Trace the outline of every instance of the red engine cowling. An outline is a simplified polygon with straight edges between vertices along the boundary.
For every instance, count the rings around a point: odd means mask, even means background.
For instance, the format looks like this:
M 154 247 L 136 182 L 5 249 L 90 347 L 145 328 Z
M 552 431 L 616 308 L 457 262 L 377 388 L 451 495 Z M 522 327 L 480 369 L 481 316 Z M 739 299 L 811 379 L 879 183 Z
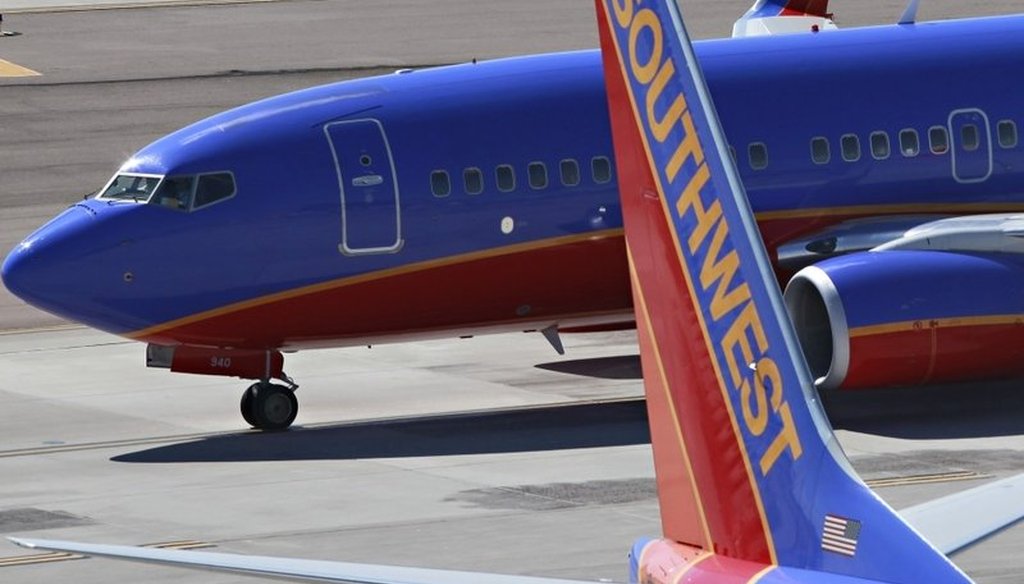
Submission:
M 974 254 L 923 250 L 901 251 L 889 250 L 851 254 L 821 262 L 798 272 L 786 287 L 785 301 L 801 345 L 817 384 L 824 389 L 905 386 L 978 379 L 1004 378 L 1024 375 L 1024 260 L 1013 254 Z

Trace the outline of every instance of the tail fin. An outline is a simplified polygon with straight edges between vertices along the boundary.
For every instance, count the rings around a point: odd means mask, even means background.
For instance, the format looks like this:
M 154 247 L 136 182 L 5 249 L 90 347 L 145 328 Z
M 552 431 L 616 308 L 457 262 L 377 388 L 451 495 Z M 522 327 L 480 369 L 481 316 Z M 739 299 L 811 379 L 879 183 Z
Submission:
M 856 477 L 846 460 L 818 403 L 812 380 L 785 312 L 779 290 L 677 6 L 670 0 L 596 0 L 617 163 L 665 537 L 716 555 L 768 565 L 815 570 L 892 582 L 969 581 L 957 568 L 918 535 Z
M 804 32 L 809 32 L 814 29 L 823 30 L 836 28 L 832 14 L 828 12 L 829 0 L 756 0 L 754 4 L 733 26 L 733 36 L 737 37 Z
M 829 0 L 757 0 L 750 10 L 746 13 L 746 17 L 761 18 L 779 16 L 814 16 L 831 18 L 828 8 Z

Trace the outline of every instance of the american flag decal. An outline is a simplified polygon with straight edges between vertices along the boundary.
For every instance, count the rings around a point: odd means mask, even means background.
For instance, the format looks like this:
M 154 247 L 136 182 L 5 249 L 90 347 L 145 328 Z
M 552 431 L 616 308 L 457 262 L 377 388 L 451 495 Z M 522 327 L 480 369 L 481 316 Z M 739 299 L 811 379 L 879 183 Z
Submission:
M 830 515 L 825 515 L 821 549 L 851 557 L 855 555 L 859 536 L 861 529 L 861 521 Z

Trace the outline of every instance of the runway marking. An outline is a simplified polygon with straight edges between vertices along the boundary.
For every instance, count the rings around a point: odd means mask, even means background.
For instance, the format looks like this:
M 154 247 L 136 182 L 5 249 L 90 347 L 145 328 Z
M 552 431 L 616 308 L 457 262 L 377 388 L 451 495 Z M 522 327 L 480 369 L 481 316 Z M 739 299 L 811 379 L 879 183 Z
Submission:
M 88 556 L 67 552 L 48 552 L 42 553 L 0 558 L 0 568 L 43 564 L 73 560 L 83 559 Z M 215 544 L 196 540 L 178 540 L 174 541 L 145 544 L 138 547 L 166 549 L 188 550 L 215 547 Z
M 0 59 L 0 77 L 24 77 L 41 76 L 41 73 L 2 59 Z
M 872 488 L 928 484 L 969 480 L 988 478 L 988 475 L 972 471 L 951 471 L 949 472 L 874 479 L 864 481 L 868 486 Z
M 17 14 L 79 12 L 107 10 L 158 8 L 196 7 L 215 5 L 258 4 L 263 3 L 282 2 L 287 0 L 133 0 L 115 1 L 104 3 L 92 4 L 78 0 L 70 0 L 63 4 L 54 3 L 37 7 L 6 9 L 4 13 Z
M 79 330 L 89 328 L 83 325 L 67 323 L 69 324 L 58 324 L 45 326 L 22 328 L 0 329 L 0 336 L 54 332 L 58 332 L 72 330 Z

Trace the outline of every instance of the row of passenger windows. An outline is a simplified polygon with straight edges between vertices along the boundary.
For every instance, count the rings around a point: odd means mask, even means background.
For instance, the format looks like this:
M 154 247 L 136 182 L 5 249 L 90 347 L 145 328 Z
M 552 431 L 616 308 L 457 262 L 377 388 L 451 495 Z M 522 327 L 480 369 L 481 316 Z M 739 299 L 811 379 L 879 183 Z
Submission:
M 462 192 L 471 195 L 480 195 L 485 189 L 485 178 L 483 170 L 475 166 L 462 170 Z M 582 180 L 580 165 L 575 159 L 564 159 L 558 163 L 558 179 L 562 186 L 569 187 L 578 186 Z M 517 189 L 517 174 L 513 165 L 502 164 L 495 167 L 493 179 L 495 187 L 501 192 L 511 192 Z M 537 161 L 528 163 L 526 170 L 526 179 L 530 188 L 536 190 L 546 189 L 549 185 L 549 176 L 547 164 Z M 612 178 L 611 162 L 608 157 L 601 156 L 590 159 L 590 177 L 594 183 L 601 184 L 610 182 Z M 452 178 L 447 170 L 434 170 L 430 176 L 431 191 L 435 197 L 448 197 L 453 191 Z
M 897 137 L 899 152 L 903 157 L 909 158 L 918 156 L 921 151 L 921 141 L 917 130 L 910 128 L 899 130 Z M 869 134 L 868 145 L 871 156 L 876 160 L 887 160 L 892 154 L 889 134 L 884 131 L 876 131 Z M 932 154 L 941 155 L 949 151 L 950 143 L 947 127 L 942 126 L 932 126 L 927 133 L 928 149 Z M 982 130 L 977 124 L 969 123 L 959 127 L 959 145 L 966 151 L 977 151 L 981 146 Z M 1004 149 L 1015 148 L 1018 144 L 1018 135 L 1016 123 L 1011 120 L 1001 120 L 996 125 L 997 144 Z M 855 134 L 846 134 L 840 137 L 839 146 L 841 158 L 847 162 L 856 162 L 862 158 L 862 150 L 860 138 Z M 830 140 L 826 137 L 819 136 L 811 139 L 810 144 L 811 159 L 816 164 L 821 165 L 828 164 L 832 157 Z M 762 170 L 768 167 L 768 149 L 764 142 L 755 142 L 748 145 L 748 162 L 752 170 Z

